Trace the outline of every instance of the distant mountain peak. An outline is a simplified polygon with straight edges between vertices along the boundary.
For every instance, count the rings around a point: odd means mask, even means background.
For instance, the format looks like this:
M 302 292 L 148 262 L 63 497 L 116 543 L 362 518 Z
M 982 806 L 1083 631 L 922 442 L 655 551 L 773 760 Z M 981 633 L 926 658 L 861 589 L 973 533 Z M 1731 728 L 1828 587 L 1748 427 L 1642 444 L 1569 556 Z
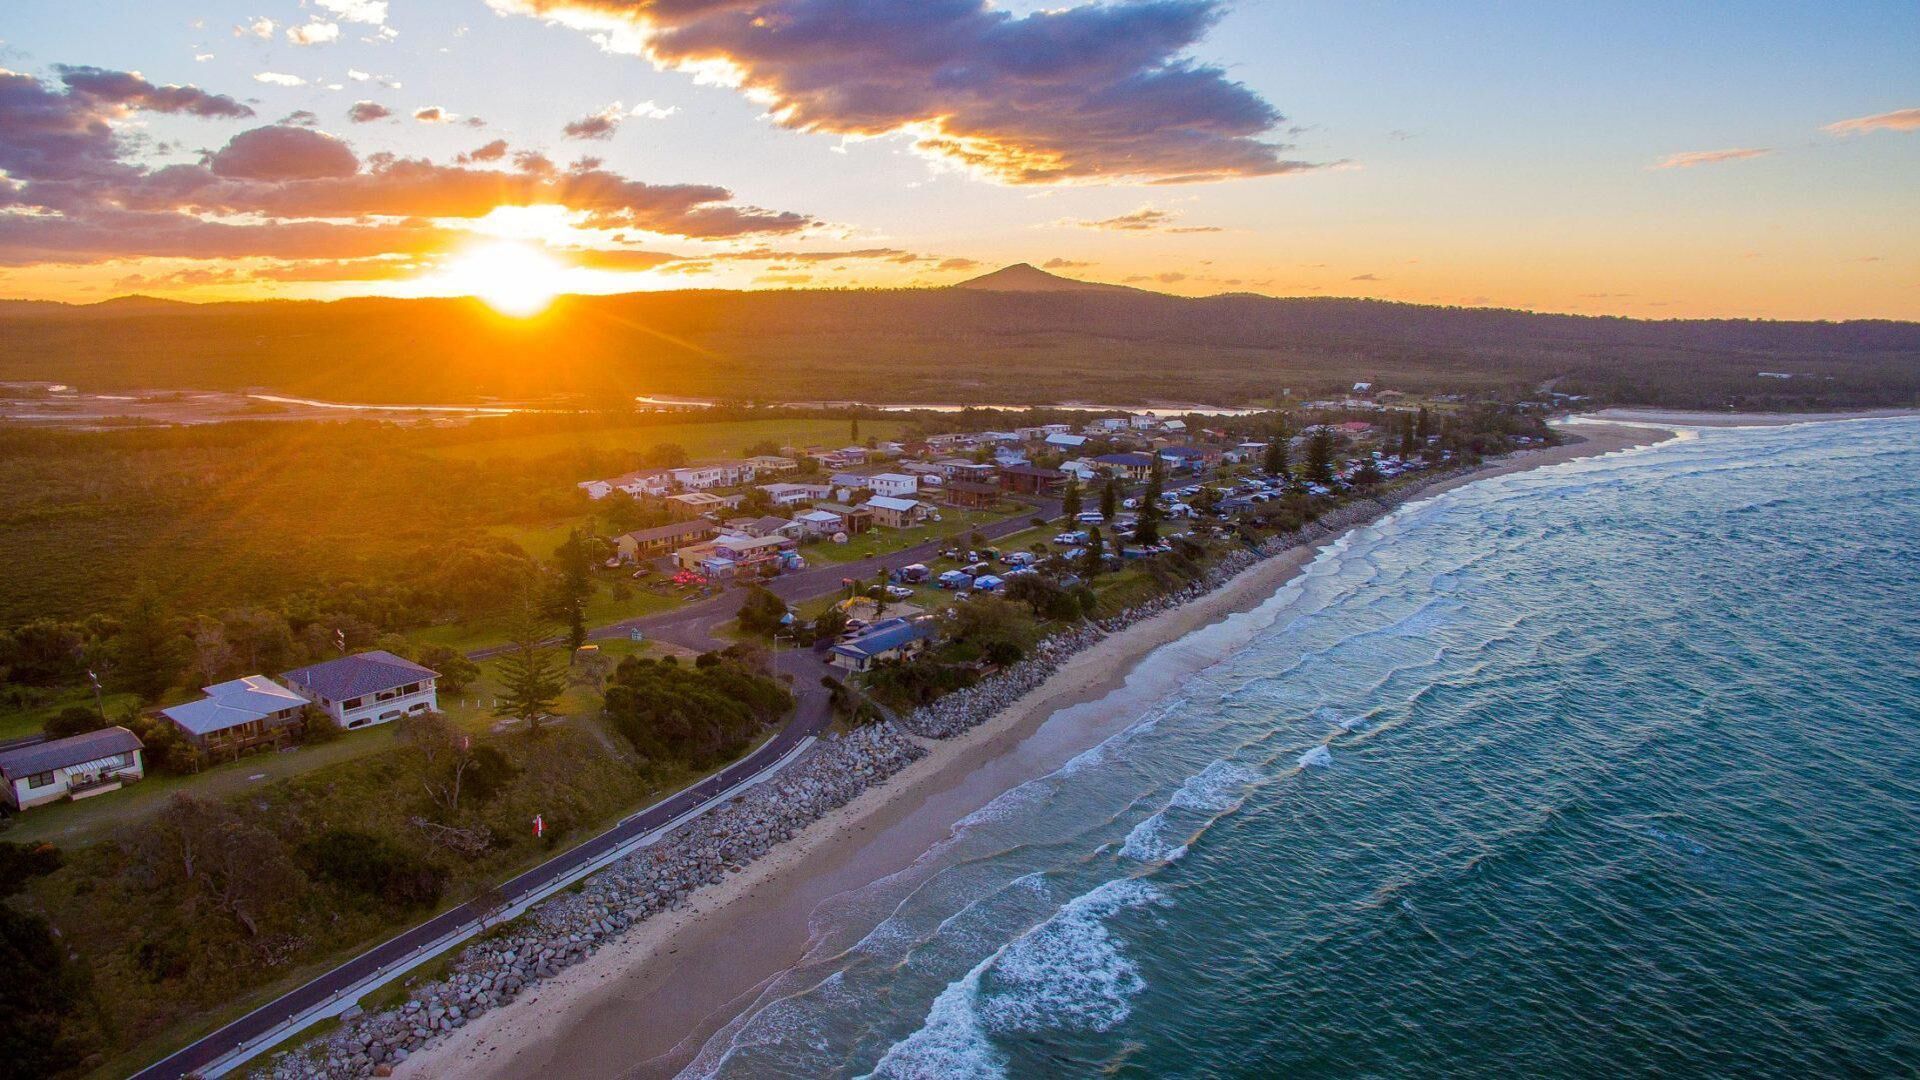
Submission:
M 1139 292 L 1126 286 L 1076 280 L 1053 274 L 1025 262 L 1020 262 L 956 284 L 952 288 L 1005 292 Z

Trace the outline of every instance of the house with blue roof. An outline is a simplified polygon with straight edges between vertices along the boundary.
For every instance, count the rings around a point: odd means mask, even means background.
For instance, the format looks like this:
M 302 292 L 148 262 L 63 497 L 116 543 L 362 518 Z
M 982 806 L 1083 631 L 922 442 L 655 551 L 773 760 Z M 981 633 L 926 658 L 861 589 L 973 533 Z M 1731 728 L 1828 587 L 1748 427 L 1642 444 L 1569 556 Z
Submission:
M 251 675 L 203 687 L 203 698 L 161 710 L 162 714 L 198 752 L 206 754 L 244 751 L 260 745 L 290 742 L 300 732 L 308 699 L 262 675 Z
M 891 618 L 876 623 L 853 638 L 835 645 L 830 649 L 829 664 L 855 672 L 865 672 L 884 661 L 908 659 L 924 650 L 937 631 L 936 623 L 930 618 L 913 619 Z
M 374 650 L 286 672 L 280 678 L 285 685 L 330 714 L 343 729 L 354 729 L 388 722 L 405 716 L 437 711 L 436 672 L 384 650 Z

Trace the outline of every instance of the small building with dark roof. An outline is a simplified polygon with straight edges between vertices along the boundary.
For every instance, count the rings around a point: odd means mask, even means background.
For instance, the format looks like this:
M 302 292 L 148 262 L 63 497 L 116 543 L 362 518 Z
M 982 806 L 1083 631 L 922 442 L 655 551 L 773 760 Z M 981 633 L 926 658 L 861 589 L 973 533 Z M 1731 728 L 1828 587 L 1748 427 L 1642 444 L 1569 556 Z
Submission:
M 1001 489 L 995 485 L 966 480 L 954 480 L 945 485 L 943 492 L 948 505 L 966 508 L 983 508 L 993 506 L 1001 497 Z
M 436 672 L 384 650 L 374 650 L 290 671 L 281 676 L 282 682 L 333 716 L 342 728 L 353 729 L 392 721 L 401 717 L 437 711 Z
M 67 798 L 79 799 L 117 789 L 124 784 L 139 780 L 144 775 L 143 742 L 127 728 L 114 726 L 78 735 L 0 751 L 0 780 L 5 784 L 0 800 L 17 811 Z
M 999 471 L 1000 484 L 1009 492 L 1034 495 L 1050 495 L 1061 489 L 1066 475 L 1061 470 L 1025 464 L 1003 466 Z

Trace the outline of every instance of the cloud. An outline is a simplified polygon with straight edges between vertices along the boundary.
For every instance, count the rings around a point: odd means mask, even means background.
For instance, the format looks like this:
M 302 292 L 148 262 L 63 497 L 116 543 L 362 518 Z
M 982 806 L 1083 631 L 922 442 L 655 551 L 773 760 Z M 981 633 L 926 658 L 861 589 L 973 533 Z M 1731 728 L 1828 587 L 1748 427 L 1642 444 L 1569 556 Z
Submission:
M 495 162 L 504 159 L 508 150 L 508 142 L 504 139 L 495 139 L 470 152 L 459 155 L 456 160 L 462 164 Z
M 291 27 L 286 30 L 286 37 L 291 43 L 301 46 L 309 46 L 334 42 L 338 39 L 340 32 L 339 24 L 316 20 L 306 25 L 298 27 Z
M 388 14 L 388 0 L 317 0 L 317 6 L 346 21 L 375 25 L 384 24 Z
M 379 103 L 369 100 L 362 100 L 354 103 L 347 111 L 348 120 L 353 123 L 367 123 L 387 118 L 393 115 L 391 109 Z
M 114 123 L 140 111 L 176 113 L 214 119 L 251 115 L 251 110 L 227 97 L 187 87 L 159 87 L 131 74 L 73 67 L 53 86 L 27 74 L 0 72 L 0 264 L 87 263 L 148 256 L 199 259 L 265 258 L 291 260 L 420 256 L 444 251 L 465 234 L 446 225 L 446 219 L 478 219 L 503 206 L 557 206 L 586 226 L 712 240 L 797 233 L 816 224 L 811 216 L 738 204 L 724 187 L 700 184 L 650 184 L 584 162 L 562 171 L 539 154 L 514 154 L 514 171 L 469 166 L 507 157 L 505 143 L 489 144 L 455 165 L 382 153 L 361 159 L 343 139 L 305 125 L 307 116 L 241 131 L 196 163 L 149 166 L 137 158 L 156 144 L 117 131 Z
M 296 110 L 280 121 L 281 124 L 305 127 L 317 127 L 320 118 L 310 110 Z
M 414 120 L 424 123 L 435 123 L 450 122 L 457 118 L 457 114 L 452 113 L 440 106 L 435 105 L 417 108 L 412 115 Z
M 666 119 L 679 111 L 677 106 L 662 107 L 650 100 L 639 103 L 630 110 L 630 115 L 646 119 Z
M 945 271 L 971 270 L 977 268 L 981 265 L 978 261 L 970 258 L 955 257 L 942 260 L 936 268 Z
M 121 72 L 89 66 L 56 65 L 54 69 L 71 95 L 98 105 L 116 106 L 131 110 L 184 114 L 205 118 L 240 118 L 254 115 L 254 110 L 228 96 L 209 93 L 192 86 L 167 85 L 158 87 L 136 72 Z
M 586 140 L 609 140 L 616 131 L 624 113 L 624 106 L 616 102 L 586 117 L 567 123 L 562 131 L 566 138 Z
M 229 180 L 281 181 L 331 179 L 353 176 L 360 165 L 352 151 L 341 140 L 322 132 L 293 126 L 270 126 L 250 130 L 237 135 L 208 159 L 207 165 L 213 176 Z
M 347 73 L 349 79 L 353 81 L 367 81 L 373 78 L 373 74 L 350 68 Z
M 271 39 L 275 28 L 275 23 L 270 18 L 261 17 L 244 24 L 236 24 L 233 30 L 234 36 L 239 37 L 251 36 L 264 40 Z
M 297 75 L 274 72 L 262 72 L 254 75 L 254 80 L 261 83 L 286 87 L 295 87 L 305 85 L 307 80 Z
M 1156 280 L 1162 283 L 1171 284 L 1186 280 L 1188 275 L 1178 272 L 1164 272 L 1156 275 Z
M 1704 165 L 1763 157 L 1773 152 L 1770 148 L 1734 148 L 1720 150 L 1685 152 L 1672 154 L 1648 167 L 1655 170 L 1679 168 L 1692 168 Z
M 1910 108 L 1838 121 L 1825 126 L 1822 130 L 1835 135 L 1849 135 L 1862 134 L 1877 130 L 1899 131 L 1903 132 L 1920 130 L 1920 108 Z
M 1075 269 L 1089 267 L 1092 263 L 1056 257 L 1047 260 L 1041 264 L 1042 269 L 1052 270 L 1061 269 Z
M 1275 108 L 1220 69 L 1196 62 L 1186 55 L 1224 14 L 1225 0 L 1132 0 L 1014 14 L 986 0 L 919 0 L 910 4 L 824 0 L 489 0 L 498 11 L 532 15 L 591 32 L 606 48 L 643 55 L 656 66 L 728 83 L 767 105 L 771 119 L 792 130 L 854 136 L 907 135 L 921 153 L 1012 185 L 1104 181 L 1191 182 L 1281 174 L 1316 167 L 1280 157 L 1287 148 L 1266 138 L 1284 118 Z
M 1221 228 L 1214 226 L 1175 226 L 1179 214 L 1145 206 L 1134 212 L 1110 218 L 1093 220 L 1081 220 L 1069 219 L 1062 223 L 1099 230 L 1132 232 L 1161 232 L 1178 234 L 1222 232 Z
M 1369 272 L 1353 276 L 1348 280 L 1358 282 L 1374 282 L 1382 280 L 1374 274 Z

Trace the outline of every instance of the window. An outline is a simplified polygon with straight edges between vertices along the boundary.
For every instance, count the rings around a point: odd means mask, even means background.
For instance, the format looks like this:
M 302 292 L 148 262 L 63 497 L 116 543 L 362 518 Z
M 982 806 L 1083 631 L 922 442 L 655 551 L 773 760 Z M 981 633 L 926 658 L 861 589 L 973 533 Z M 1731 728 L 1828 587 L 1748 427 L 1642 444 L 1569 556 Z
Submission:
M 32 775 L 27 778 L 28 788 L 40 788 L 51 786 L 54 782 L 54 773 L 50 771 Z
M 360 707 L 364 699 L 356 697 L 357 698 L 347 699 L 342 704 L 342 708 L 350 710 Z

